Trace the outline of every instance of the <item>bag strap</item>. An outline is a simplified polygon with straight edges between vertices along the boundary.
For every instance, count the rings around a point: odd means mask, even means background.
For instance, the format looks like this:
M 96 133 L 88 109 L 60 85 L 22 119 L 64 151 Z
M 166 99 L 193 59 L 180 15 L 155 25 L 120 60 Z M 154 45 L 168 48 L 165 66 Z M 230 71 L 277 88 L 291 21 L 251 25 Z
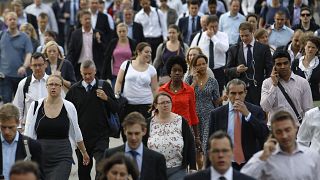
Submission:
M 293 102 L 289 96 L 286 92 L 284 88 L 280 82 L 278 82 L 278 86 L 281 91 L 285 97 L 287 101 L 290 105 L 294 112 L 296 116 L 297 117 L 300 124 L 302 123 L 302 118 L 299 114 L 294 104 L 293 103 Z
M 25 156 L 24 161 L 31 161 L 32 155 L 31 155 L 28 143 L 28 138 L 25 136 L 23 136 L 23 141 L 26 153 L 26 158 Z
M 160 19 L 159 13 L 158 12 L 158 8 L 156 8 L 156 12 L 158 16 L 158 21 L 161 31 L 162 36 L 163 35 L 161 22 Z
M 200 31 L 200 34 L 197 41 L 197 47 L 199 45 L 199 41 L 200 41 L 202 35 L 202 31 Z
M 124 73 L 123 79 L 121 87 L 121 95 L 123 92 L 125 80 L 125 77 L 127 73 L 129 66 L 131 62 L 131 60 L 128 60 L 126 66 Z
M 27 77 L 25 83 L 23 87 L 23 97 L 24 95 L 23 104 L 23 114 L 22 112 L 23 116 L 25 112 L 25 105 L 26 93 L 28 93 L 30 84 L 31 83 L 32 75 L 31 75 Z
M 62 71 L 61 70 L 63 63 L 64 60 L 62 59 L 61 58 L 60 63 L 56 70 L 58 71 Z

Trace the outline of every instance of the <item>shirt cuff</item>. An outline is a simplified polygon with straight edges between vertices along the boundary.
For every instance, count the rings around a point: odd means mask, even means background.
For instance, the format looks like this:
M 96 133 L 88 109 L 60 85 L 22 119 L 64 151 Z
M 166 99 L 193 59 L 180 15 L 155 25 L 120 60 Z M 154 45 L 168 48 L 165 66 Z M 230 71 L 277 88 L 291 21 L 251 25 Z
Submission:
M 252 114 L 251 113 L 250 111 L 248 115 L 248 116 L 245 117 L 245 119 L 248 123 L 250 119 Z

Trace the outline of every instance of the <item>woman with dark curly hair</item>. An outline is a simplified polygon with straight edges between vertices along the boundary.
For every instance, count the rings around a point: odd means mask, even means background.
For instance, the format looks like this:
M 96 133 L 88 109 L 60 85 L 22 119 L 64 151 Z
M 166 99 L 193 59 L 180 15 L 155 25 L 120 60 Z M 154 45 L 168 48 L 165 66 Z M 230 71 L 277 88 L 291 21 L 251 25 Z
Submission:
M 115 154 L 109 158 L 101 162 L 100 166 L 100 170 L 99 170 L 102 175 L 100 179 L 101 180 L 138 180 L 139 173 L 136 166 L 131 158 L 123 153 L 119 153 L 121 152 Z
M 198 125 L 199 121 L 196 112 L 196 103 L 194 89 L 183 81 L 182 79 L 187 70 L 187 66 L 186 62 L 182 57 L 178 56 L 174 56 L 169 58 L 166 64 L 167 71 L 170 76 L 171 80 L 159 88 L 159 92 L 164 91 L 168 93 L 172 98 L 172 112 L 180 115 L 185 118 L 188 122 L 189 126 L 193 126 L 192 127 L 195 137 L 196 148 L 201 148 L 201 144 L 199 135 L 198 130 Z

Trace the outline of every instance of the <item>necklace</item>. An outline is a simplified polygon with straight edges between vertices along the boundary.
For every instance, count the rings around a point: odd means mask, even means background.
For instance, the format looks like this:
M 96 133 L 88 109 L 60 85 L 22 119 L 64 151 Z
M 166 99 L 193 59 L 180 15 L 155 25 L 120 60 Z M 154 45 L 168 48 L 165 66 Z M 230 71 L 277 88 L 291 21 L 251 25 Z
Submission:
M 180 87 L 176 88 L 173 88 L 175 87 L 171 84 L 170 83 L 170 87 L 173 92 L 174 90 L 174 93 L 177 93 L 180 89 Z

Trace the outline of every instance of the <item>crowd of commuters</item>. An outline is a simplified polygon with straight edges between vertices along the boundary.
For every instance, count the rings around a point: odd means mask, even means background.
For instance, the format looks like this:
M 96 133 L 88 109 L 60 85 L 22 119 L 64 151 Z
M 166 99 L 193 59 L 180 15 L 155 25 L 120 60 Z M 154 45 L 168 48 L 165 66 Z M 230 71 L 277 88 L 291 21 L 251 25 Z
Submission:
M 144 180 L 185 180 L 278 179 L 306 179 L 315 180 L 320 177 L 320 108 L 320 27 L 313 16 L 319 6 L 317 0 L 99 0 L 11 0 L 5 0 L 0 9 L 4 7 L 0 20 L 0 98 L 3 104 L 0 108 L 1 141 L 0 146 L 0 179 L 65 180 L 69 179 L 74 156 L 78 159 L 77 170 L 79 180 L 90 180 L 92 168 L 96 162 L 95 179 L 112 180 L 121 179 Z M 110 137 L 119 137 L 121 133 L 123 145 L 109 149 Z M 119 132 L 115 132 L 112 123 L 118 121 L 120 125 Z

